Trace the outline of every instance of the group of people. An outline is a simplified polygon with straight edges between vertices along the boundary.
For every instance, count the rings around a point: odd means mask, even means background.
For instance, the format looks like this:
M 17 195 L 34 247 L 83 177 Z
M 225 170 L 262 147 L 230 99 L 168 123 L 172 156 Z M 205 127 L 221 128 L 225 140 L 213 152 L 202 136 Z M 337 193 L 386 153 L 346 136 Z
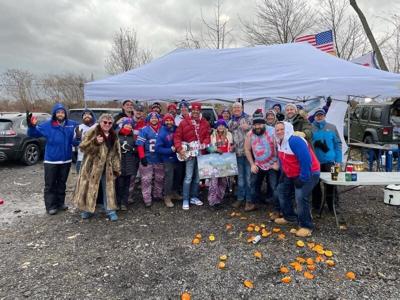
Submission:
M 270 217 L 276 224 L 297 223 L 299 227 L 295 234 L 299 236 L 310 236 L 314 227 L 311 210 L 319 208 L 321 204 L 320 171 L 330 171 L 331 166 L 342 163 L 341 141 L 335 126 L 325 121 L 327 107 L 317 110 L 312 117 L 311 123 L 295 104 L 287 104 L 283 110 L 279 103 L 264 114 L 261 110 L 256 110 L 252 116 L 245 113 L 241 102 L 235 102 L 232 107 L 223 109 L 213 127 L 201 114 L 201 103 L 182 101 L 178 104 L 168 104 L 167 113 L 162 114 L 162 106 L 156 102 L 146 114 L 144 105 L 126 99 L 122 104 L 122 111 L 117 115 L 104 114 L 97 120 L 90 110 L 83 111 L 81 124 L 68 119 L 66 110 L 60 103 L 54 106 L 51 120 L 38 125 L 32 114 L 27 115 L 28 135 L 37 137 L 43 136 L 47 139 L 44 161 L 45 184 L 44 197 L 47 212 L 51 215 L 67 208 L 65 204 L 65 189 L 72 158 L 72 147 L 76 145 L 79 149 L 76 167 L 79 174 L 73 197 L 74 202 L 81 211 L 82 218 L 86 219 L 92 217 L 97 206 L 104 210 L 111 221 L 118 220 L 117 210 L 127 211 L 139 173 L 144 204 L 148 208 L 156 201 L 163 201 L 167 207 L 173 207 L 176 200 L 182 200 L 182 208 L 187 211 L 191 205 L 204 205 L 199 196 L 199 177 L 197 156 L 209 153 L 235 153 L 238 169 L 236 199 L 231 205 L 238 210 L 243 206 L 245 211 L 256 210 L 260 202 L 271 202 L 273 209 Z M 208 204 L 214 209 L 220 208 L 224 200 L 228 184 L 233 178 L 217 177 L 209 179 Z M 327 190 L 327 206 L 331 209 L 339 202 L 332 198 L 332 190 Z M 262 191 L 265 179 L 267 190 L 266 197 Z

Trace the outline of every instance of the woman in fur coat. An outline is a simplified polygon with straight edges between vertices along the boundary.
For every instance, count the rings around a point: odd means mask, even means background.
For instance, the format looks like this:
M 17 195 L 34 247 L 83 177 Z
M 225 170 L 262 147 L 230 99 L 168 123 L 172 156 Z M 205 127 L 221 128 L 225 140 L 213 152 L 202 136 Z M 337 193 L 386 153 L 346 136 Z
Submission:
M 108 217 L 112 221 L 116 221 L 118 218 L 115 211 L 117 207 L 116 202 L 115 183 L 115 177 L 120 175 L 121 171 L 120 163 L 121 157 L 120 144 L 118 138 L 112 128 L 113 118 L 110 114 L 104 114 L 100 116 L 98 124 L 87 132 L 79 147 L 84 154 L 84 156 L 74 194 L 73 199 L 79 209 L 83 211 L 81 215 L 84 219 L 90 218 L 94 214 L 99 187 L 101 186 L 103 193 L 103 205 Z

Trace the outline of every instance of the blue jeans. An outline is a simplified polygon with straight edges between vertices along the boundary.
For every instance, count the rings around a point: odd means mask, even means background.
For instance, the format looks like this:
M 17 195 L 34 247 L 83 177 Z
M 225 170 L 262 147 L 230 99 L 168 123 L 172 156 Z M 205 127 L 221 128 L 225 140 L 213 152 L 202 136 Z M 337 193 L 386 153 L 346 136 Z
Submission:
M 76 161 L 76 166 L 75 164 L 76 170 L 76 172 L 79 174 L 82 162 L 83 161 Z
M 238 201 L 242 201 L 246 200 L 248 202 L 253 202 L 252 198 L 251 185 L 251 167 L 246 157 L 244 155 L 242 156 L 237 156 L 238 172 L 238 184 L 237 199 Z
M 268 170 L 264 170 L 260 169 L 257 174 L 251 174 L 251 179 L 252 201 L 260 201 L 261 191 L 261 187 L 265 177 L 266 177 L 267 181 L 267 187 L 272 197 L 273 210 L 280 213 L 280 208 L 279 197 L 277 188 L 278 182 L 278 176 L 279 172 L 272 169 Z
M 183 200 L 189 200 L 194 197 L 198 198 L 199 192 L 199 183 L 200 181 L 198 172 L 197 159 L 193 158 L 186 161 L 185 174 L 185 176 L 183 186 Z
M 319 181 L 320 174 L 316 173 L 306 182 L 305 182 L 301 188 L 296 188 L 294 185 L 294 178 L 289 178 L 284 175 L 283 181 L 278 185 L 278 189 L 280 205 L 283 216 L 287 221 L 292 222 L 298 222 L 299 226 L 304 228 L 313 229 L 314 225 L 312 220 L 310 204 L 310 195 L 314 187 Z M 294 190 L 296 204 L 297 208 L 297 214 L 294 210 L 291 196 L 293 193 Z
M 107 207 L 107 193 L 106 180 L 106 176 L 104 173 L 101 178 L 101 185 L 103 196 L 103 206 L 105 211 L 107 215 L 109 215 L 116 212 L 114 211 L 116 210 L 109 210 Z

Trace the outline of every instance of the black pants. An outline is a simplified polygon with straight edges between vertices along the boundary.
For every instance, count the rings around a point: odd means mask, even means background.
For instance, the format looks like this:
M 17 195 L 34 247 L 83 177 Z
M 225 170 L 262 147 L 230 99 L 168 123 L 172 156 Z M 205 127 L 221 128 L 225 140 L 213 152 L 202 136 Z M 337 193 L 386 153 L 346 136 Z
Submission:
M 165 175 L 164 182 L 164 194 L 165 196 L 169 196 L 171 195 L 173 191 L 177 191 L 175 182 L 179 172 L 180 172 L 179 167 L 180 167 L 179 163 L 168 162 L 164 162 L 164 177 Z M 182 184 L 179 186 L 182 187 Z
M 131 179 L 131 175 L 126 175 L 128 176 L 121 176 L 117 177 L 116 182 L 116 192 L 117 202 L 118 206 L 124 205 L 127 206 L 128 204 L 129 192 L 129 188 Z
M 338 198 L 337 187 L 333 185 L 326 185 L 326 200 L 329 210 L 332 211 L 333 209 L 333 203 L 335 203 L 335 208 L 338 209 Z M 321 204 L 322 198 L 322 194 L 321 185 L 320 181 L 314 188 L 312 194 L 312 204 L 314 209 L 319 209 Z M 321 172 L 330 172 L 331 170 L 331 166 L 335 165 L 333 163 L 324 163 L 326 164 L 321 164 L 320 167 Z M 333 199 L 333 191 L 335 188 L 335 199 Z
M 44 179 L 45 183 L 44 192 L 44 199 L 47 212 L 52 209 L 56 209 L 60 208 L 64 205 L 65 201 L 66 189 L 66 184 L 70 169 L 72 163 L 58 164 L 54 164 L 44 163 Z
M 180 161 L 176 163 L 175 175 L 174 177 L 173 190 L 177 191 L 180 195 L 182 193 L 183 183 L 185 175 L 186 162 L 180 162 Z

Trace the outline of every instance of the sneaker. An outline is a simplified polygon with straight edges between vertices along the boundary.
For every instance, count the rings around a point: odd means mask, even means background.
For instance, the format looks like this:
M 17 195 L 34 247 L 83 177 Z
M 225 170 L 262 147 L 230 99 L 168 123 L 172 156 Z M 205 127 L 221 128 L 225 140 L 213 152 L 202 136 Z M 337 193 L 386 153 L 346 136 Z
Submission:
M 146 208 L 150 208 L 152 206 L 152 202 L 147 202 L 149 203 L 144 203 Z
M 60 210 L 64 210 L 62 211 L 68 210 L 68 206 L 64 204 L 60 206 L 59 209 Z
M 112 212 L 108 214 L 108 219 L 111 221 L 116 221 L 118 220 L 118 216 L 117 216 L 116 212 Z
M 83 219 L 87 219 L 91 218 L 94 214 L 89 212 L 82 212 L 81 214 L 81 218 Z
M 120 208 L 121 211 L 127 211 L 128 209 L 126 205 L 121 205 Z
M 53 215 L 57 214 L 58 210 L 56 209 L 50 209 L 48 212 L 49 215 Z
M 269 215 L 270 220 L 273 221 L 276 219 L 281 217 L 280 213 L 275 211 L 273 213 L 272 211 Z
M 284 225 L 288 224 L 288 222 L 285 218 L 281 217 L 279 218 L 277 218 L 273 221 L 277 224 L 280 225 Z
M 164 202 L 166 206 L 166 207 L 170 208 L 174 207 L 174 205 L 171 199 L 171 196 L 165 196 L 164 198 Z
M 189 200 L 183 200 L 183 205 L 182 206 L 183 210 L 189 210 Z
M 253 211 L 257 209 L 257 207 L 254 203 L 246 202 L 244 210 L 247 212 Z
M 195 197 L 194 197 L 190 199 L 190 204 L 193 204 L 199 206 L 203 205 L 203 202 L 199 199 Z
M 312 235 L 312 230 L 311 230 L 307 228 L 301 228 L 297 230 L 296 235 L 298 237 L 308 237 Z
M 231 206 L 234 208 L 238 209 L 239 208 L 243 205 L 244 201 L 238 200 L 236 200 Z

